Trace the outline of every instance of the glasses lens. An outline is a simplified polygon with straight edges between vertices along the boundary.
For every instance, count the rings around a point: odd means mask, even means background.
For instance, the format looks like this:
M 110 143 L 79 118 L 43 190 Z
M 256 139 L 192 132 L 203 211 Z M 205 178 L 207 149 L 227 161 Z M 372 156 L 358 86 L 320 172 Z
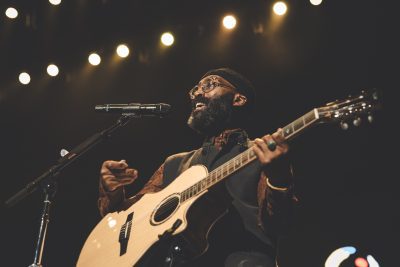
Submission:
M 197 90 L 198 90 L 198 86 L 194 86 L 189 92 L 190 97 L 193 98 L 194 98 L 195 95 L 194 95 Z
M 202 89 L 204 93 L 207 93 L 213 90 L 216 86 L 215 82 L 210 80 L 208 80 L 202 85 Z

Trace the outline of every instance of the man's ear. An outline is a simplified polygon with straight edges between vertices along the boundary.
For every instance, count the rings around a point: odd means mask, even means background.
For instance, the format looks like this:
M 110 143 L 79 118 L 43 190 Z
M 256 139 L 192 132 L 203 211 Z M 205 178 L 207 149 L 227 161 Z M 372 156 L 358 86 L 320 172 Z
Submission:
M 243 106 L 247 101 L 247 100 L 246 96 L 243 95 L 239 93 L 236 93 L 234 96 L 233 102 L 233 106 Z

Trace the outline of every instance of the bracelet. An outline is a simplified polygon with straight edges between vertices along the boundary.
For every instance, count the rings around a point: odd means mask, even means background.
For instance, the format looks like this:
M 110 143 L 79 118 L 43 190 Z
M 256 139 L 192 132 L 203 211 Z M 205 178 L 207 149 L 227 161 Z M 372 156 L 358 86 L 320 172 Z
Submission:
M 271 185 L 270 181 L 269 183 L 269 179 L 267 176 L 266 179 L 267 186 L 274 190 L 281 191 L 286 191 L 289 189 L 286 187 L 278 187 Z

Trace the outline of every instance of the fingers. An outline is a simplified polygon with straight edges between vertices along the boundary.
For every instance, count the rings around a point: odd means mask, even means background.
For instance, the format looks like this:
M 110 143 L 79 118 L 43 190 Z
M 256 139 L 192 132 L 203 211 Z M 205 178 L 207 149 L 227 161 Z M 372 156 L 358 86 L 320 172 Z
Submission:
M 119 179 L 130 178 L 134 178 L 134 179 L 138 177 L 138 172 L 137 170 L 128 168 L 129 169 L 121 170 L 122 171 L 116 170 L 111 170 L 107 172 L 101 173 L 101 176 L 105 178 L 114 177 L 112 178 Z
M 263 139 L 257 138 L 254 141 L 255 145 L 253 146 L 253 150 L 262 164 L 266 164 L 270 163 L 273 159 L 279 155 L 279 151 L 273 150 L 275 151 L 271 151 L 268 147 L 267 142 L 273 141 L 272 137 L 269 135 L 267 135 L 262 138 Z
M 103 167 L 110 169 L 124 169 L 128 167 L 128 165 L 125 160 L 116 161 L 110 160 L 106 161 L 105 161 L 102 166 Z
M 263 138 L 263 139 L 267 144 L 270 142 L 275 142 L 276 144 L 276 149 L 282 151 L 280 152 L 286 153 L 289 149 L 289 147 L 283 134 L 283 132 L 282 128 L 278 128 L 276 132 L 271 135 L 265 135 Z
M 264 139 L 264 136 L 263 139 L 257 138 L 254 140 L 257 147 L 262 151 L 267 151 L 268 149 L 267 143 L 268 139 Z
M 127 182 L 130 183 L 136 180 L 137 176 L 122 176 L 116 177 L 113 175 L 105 175 L 104 174 L 103 179 L 106 183 L 106 184 L 111 183 L 123 183 Z
M 108 160 L 108 161 L 103 162 L 100 172 L 102 175 L 105 174 L 112 172 L 112 170 L 123 170 L 127 168 L 128 166 L 128 165 L 125 160 L 117 161 Z
M 288 152 L 289 147 L 285 140 L 283 134 L 282 129 L 278 129 L 276 132 L 271 135 L 266 135 L 261 138 L 255 138 L 254 143 L 253 150 L 262 164 L 267 164 L 279 157 Z M 272 142 L 272 147 L 271 145 Z
M 286 141 L 284 135 L 283 136 L 283 132 L 282 128 L 278 128 L 278 130 L 274 133 L 272 134 L 272 138 L 278 143 L 284 143 Z
M 128 165 L 125 160 L 115 161 L 110 160 L 103 162 L 100 173 L 102 182 L 107 190 L 112 191 L 121 186 L 132 183 L 137 179 L 138 175 L 138 171 L 134 169 L 128 167 Z
M 262 149 L 256 144 L 252 147 L 252 148 L 259 160 L 262 164 L 268 164 L 270 161 L 265 155 Z
M 133 183 L 135 180 L 135 178 L 125 178 L 123 179 L 115 180 L 111 179 L 111 180 L 104 181 L 104 185 L 105 189 L 109 191 L 113 191 L 120 187 Z

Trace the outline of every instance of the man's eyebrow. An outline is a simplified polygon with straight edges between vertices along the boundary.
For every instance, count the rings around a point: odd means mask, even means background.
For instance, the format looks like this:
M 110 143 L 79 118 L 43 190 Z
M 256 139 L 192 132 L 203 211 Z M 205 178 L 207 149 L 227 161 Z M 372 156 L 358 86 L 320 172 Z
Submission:
M 208 76 L 199 81 L 199 84 L 203 82 L 210 81 L 216 81 L 220 82 L 222 81 L 218 79 L 220 78 L 216 76 Z

